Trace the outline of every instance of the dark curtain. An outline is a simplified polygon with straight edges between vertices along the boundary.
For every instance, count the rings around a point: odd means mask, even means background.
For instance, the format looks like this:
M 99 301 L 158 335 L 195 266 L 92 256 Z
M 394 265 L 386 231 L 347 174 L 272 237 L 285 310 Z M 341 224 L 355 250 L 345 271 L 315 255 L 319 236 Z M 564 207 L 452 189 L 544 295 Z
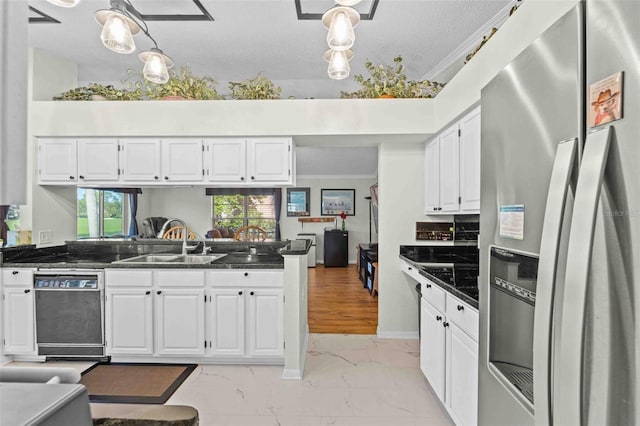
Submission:
M 139 231 L 137 223 L 137 218 L 136 218 L 138 207 L 138 193 L 129 193 L 130 217 L 130 223 L 128 235 L 131 236 L 139 236 Z
M 281 239 L 280 223 L 280 219 L 282 207 L 282 188 L 275 188 L 274 191 L 275 216 L 276 219 L 275 236 L 276 241 L 280 241 Z
M 6 224 L 5 221 L 6 220 L 9 209 L 9 205 L 1 205 L 0 208 L 0 237 L 2 240 L 2 246 L 5 246 L 7 242 L 7 233 L 8 229 Z

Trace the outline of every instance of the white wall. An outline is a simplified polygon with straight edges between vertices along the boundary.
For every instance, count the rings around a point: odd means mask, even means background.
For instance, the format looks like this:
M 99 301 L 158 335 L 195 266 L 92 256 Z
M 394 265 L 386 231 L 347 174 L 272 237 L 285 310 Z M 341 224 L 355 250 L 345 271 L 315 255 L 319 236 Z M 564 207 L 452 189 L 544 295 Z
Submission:
M 424 220 L 424 144 L 399 144 L 385 143 L 380 146 L 378 167 L 379 181 L 379 267 L 378 332 L 381 337 L 417 337 L 418 323 L 418 300 L 414 282 L 408 279 L 400 272 L 399 255 L 399 246 L 412 243 L 415 239 L 415 221 Z
M 76 187 L 46 187 L 37 185 L 37 143 L 31 131 L 32 127 L 30 122 L 29 130 L 28 169 L 28 192 L 27 205 L 21 209 L 21 229 L 26 230 L 32 229 L 32 242 L 41 246 L 62 244 L 67 240 L 75 240 L 77 235 L 77 202 Z M 55 95 L 75 86 L 77 79 L 77 65 L 38 49 L 29 49 L 29 109 L 33 106 L 32 100 L 49 99 Z M 39 231 L 52 231 L 52 242 L 47 244 L 39 244 Z
M 320 212 L 321 189 L 355 189 L 355 199 L 356 203 L 355 216 L 348 216 L 345 221 L 346 229 L 349 233 L 349 263 L 356 263 L 356 247 L 358 243 L 369 243 L 369 201 L 363 198 L 370 195 L 369 187 L 377 182 L 377 178 L 297 178 L 296 187 L 310 187 L 310 217 L 321 217 Z M 335 222 L 323 223 L 300 223 L 297 217 L 286 217 L 286 189 L 283 188 L 283 202 L 281 220 L 281 227 L 282 239 L 295 239 L 297 233 L 318 233 L 316 260 L 321 263 L 323 262 L 323 232 L 326 227 L 336 227 Z M 372 219 L 372 241 L 377 241 L 374 224 Z M 338 217 L 337 226 L 340 227 L 342 221 Z

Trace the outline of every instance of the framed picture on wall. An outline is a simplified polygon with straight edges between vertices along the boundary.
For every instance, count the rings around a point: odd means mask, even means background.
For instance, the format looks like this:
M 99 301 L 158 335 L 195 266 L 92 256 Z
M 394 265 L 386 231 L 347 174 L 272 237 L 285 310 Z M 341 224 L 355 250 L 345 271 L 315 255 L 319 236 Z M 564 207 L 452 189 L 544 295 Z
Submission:
M 321 215 L 326 216 L 332 216 L 339 215 L 343 212 L 349 216 L 355 216 L 355 189 L 321 189 Z
M 287 216 L 310 216 L 310 188 L 287 188 Z

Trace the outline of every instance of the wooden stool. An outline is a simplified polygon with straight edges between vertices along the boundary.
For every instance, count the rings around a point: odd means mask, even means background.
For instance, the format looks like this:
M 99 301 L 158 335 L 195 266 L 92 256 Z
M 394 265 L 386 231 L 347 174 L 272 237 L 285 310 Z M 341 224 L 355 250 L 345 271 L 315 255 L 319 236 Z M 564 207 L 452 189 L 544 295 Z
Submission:
M 377 297 L 378 293 L 378 278 L 379 274 L 378 267 L 378 262 L 373 262 L 372 264 L 374 268 L 374 277 L 373 286 L 371 294 L 372 296 Z

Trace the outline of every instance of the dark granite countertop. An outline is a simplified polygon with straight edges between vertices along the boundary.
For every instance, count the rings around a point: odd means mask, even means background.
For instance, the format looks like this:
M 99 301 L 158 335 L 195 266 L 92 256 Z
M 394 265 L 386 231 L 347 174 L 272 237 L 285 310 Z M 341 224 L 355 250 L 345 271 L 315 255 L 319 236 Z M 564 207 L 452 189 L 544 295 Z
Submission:
M 438 272 L 438 269 L 444 269 L 451 266 L 456 267 L 456 263 L 448 262 L 442 262 L 442 268 L 437 267 L 438 262 L 429 262 L 428 266 L 424 264 L 426 262 L 417 261 L 412 258 L 402 254 L 401 253 L 400 258 L 414 266 L 419 273 L 431 282 L 453 295 L 477 309 L 479 308 L 477 279 L 473 286 L 469 286 L 466 279 L 464 283 L 455 281 L 451 282 L 445 282 L 434 274 Z M 476 266 L 478 264 L 459 263 L 458 265 L 466 267 L 471 265 Z
M 284 269 L 284 255 L 306 255 L 310 245 L 309 240 L 302 240 L 271 242 L 221 242 L 207 241 L 206 244 L 212 254 L 225 253 L 225 256 L 211 263 L 199 264 L 174 263 L 168 262 L 144 264 L 113 263 L 117 261 L 145 254 L 180 254 L 183 242 L 150 239 L 134 241 L 72 241 L 60 246 L 41 248 L 30 246 L 3 249 L 0 264 L 3 267 L 83 269 L 125 268 L 214 269 Z M 203 250 L 199 248 L 191 253 L 198 254 Z

